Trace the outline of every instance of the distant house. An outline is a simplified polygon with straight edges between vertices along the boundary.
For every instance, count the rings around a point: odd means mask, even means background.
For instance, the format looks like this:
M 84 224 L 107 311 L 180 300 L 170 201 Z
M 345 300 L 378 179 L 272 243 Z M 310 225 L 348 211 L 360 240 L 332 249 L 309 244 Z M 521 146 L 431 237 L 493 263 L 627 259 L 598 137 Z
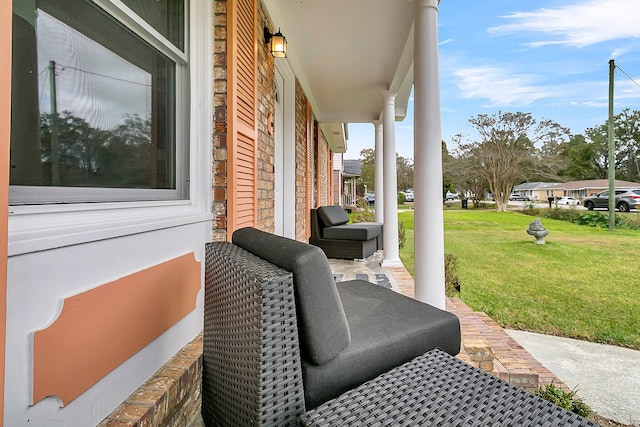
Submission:
M 545 201 L 549 197 L 560 197 L 567 196 L 582 200 L 586 197 L 597 194 L 609 188 L 609 179 L 598 179 L 596 180 L 589 180 L 573 181 L 562 183 L 550 183 L 540 182 L 524 183 L 514 186 L 513 191 L 528 197 L 532 200 L 538 200 Z M 640 183 L 620 180 L 615 180 L 615 188 L 640 188 Z
M 361 160 L 346 159 L 344 160 L 343 183 L 343 187 L 344 191 L 342 205 L 345 206 L 356 205 L 359 197 L 363 196 L 362 194 L 358 195 L 357 187 L 358 181 L 362 175 L 361 166 Z
M 337 153 L 334 155 L 333 168 L 333 180 L 334 184 L 333 193 L 333 203 L 344 207 L 356 205 L 358 198 L 363 196 L 363 194 L 358 194 L 357 186 L 361 175 L 361 160 L 344 159 L 342 153 Z

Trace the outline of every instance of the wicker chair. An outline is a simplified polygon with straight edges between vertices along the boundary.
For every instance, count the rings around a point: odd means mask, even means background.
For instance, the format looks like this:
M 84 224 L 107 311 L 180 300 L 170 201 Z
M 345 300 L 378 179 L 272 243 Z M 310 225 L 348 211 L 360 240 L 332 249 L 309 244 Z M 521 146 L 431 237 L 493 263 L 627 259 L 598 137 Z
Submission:
M 436 347 L 456 355 L 460 347 L 460 326 L 456 316 L 361 279 L 336 285 L 326 257 L 318 247 L 247 228 L 234 232 L 233 243 L 209 243 L 206 248 L 203 376 L 203 416 L 208 425 L 282 425 L 295 424 L 296 416 Z
M 347 224 L 349 218 L 340 206 L 325 206 L 311 210 L 311 235 L 309 239 L 310 244 L 320 247 L 325 253 L 328 258 L 351 259 L 364 259 L 371 255 L 378 250 L 383 249 L 383 243 L 382 224 L 376 223 L 363 223 Z

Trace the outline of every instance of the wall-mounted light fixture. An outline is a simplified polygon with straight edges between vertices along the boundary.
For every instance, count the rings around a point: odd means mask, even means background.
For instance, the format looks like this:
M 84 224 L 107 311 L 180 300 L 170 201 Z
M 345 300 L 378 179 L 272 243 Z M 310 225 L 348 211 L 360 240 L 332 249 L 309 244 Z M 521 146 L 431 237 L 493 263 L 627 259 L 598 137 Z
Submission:
M 270 33 L 267 27 L 264 27 L 264 35 L 265 43 L 269 45 L 272 56 L 278 58 L 286 58 L 286 39 L 279 30 L 274 34 Z

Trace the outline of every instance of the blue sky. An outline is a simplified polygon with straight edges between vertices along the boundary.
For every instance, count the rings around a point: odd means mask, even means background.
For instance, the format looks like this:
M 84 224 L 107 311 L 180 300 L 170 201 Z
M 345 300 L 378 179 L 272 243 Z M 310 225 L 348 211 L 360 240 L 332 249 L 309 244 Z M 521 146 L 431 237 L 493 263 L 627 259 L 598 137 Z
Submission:
M 470 117 L 502 111 L 531 113 L 536 119 L 551 119 L 570 129 L 573 134 L 584 133 L 585 129 L 606 123 L 608 111 L 608 84 L 609 60 L 614 59 L 616 63 L 614 105 L 616 114 L 625 108 L 640 109 L 640 0 L 489 0 L 479 1 L 441 0 L 438 19 L 439 23 L 442 136 L 450 150 L 452 136 L 459 133 L 473 139 L 474 133 L 468 121 Z M 359 158 L 360 150 L 374 147 L 373 124 L 350 124 L 346 158 Z M 413 158 L 413 107 L 411 99 L 406 120 L 396 123 L 396 151 L 403 157 Z

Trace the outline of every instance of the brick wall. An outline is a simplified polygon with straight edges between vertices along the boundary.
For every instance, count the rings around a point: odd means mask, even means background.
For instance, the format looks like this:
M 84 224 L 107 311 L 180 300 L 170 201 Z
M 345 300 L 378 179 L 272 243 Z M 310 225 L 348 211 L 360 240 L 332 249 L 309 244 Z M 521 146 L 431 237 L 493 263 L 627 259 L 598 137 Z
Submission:
M 318 149 L 316 161 L 316 166 L 318 169 L 317 175 L 319 179 L 318 180 L 317 198 L 316 205 L 319 206 L 328 205 L 332 204 L 330 198 L 330 186 L 331 170 L 329 169 L 330 165 L 330 150 L 323 133 L 320 131 L 317 132 L 318 138 L 318 143 L 317 145 Z
M 307 202 L 306 193 L 306 185 L 307 181 L 306 166 L 307 147 L 306 140 L 306 98 L 299 83 L 296 80 L 295 103 L 295 113 L 296 117 L 295 122 L 296 145 L 295 154 L 295 178 L 296 182 L 295 186 L 296 224 L 296 239 L 302 241 L 306 241 Z
M 213 83 L 213 111 L 214 109 L 212 142 L 213 158 L 213 180 L 212 187 L 213 193 L 212 212 L 214 217 L 212 235 L 212 241 L 226 241 L 227 214 L 227 112 L 227 1 L 214 1 L 214 22 Z
M 333 196 L 332 204 L 341 204 L 340 198 L 341 192 L 341 178 L 340 171 L 336 170 L 332 170 L 333 178 L 332 184 L 333 186 L 333 192 L 332 196 Z
M 202 352 L 202 336 L 201 334 L 179 352 L 136 391 L 132 394 L 105 419 L 97 427 L 150 426 L 185 427 L 193 423 L 199 416 L 201 408 Z
M 269 22 L 264 6 L 260 2 L 258 24 L 258 58 L 257 62 L 258 68 L 257 79 L 258 96 L 257 117 L 258 122 L 257 185 L 258 208 L 257 217 L 257 228 L 269 232 L 273 232 L 275 228 L 274 214 L 275 180 L 274 168 L 275 160 L 275 148 L 274 135 L 268 133 L 268 126 L 275 113 L 275 60 L 268 50 L 267 45 L 262 41 L 263 22 Z M 272 33 L 277 31 L 270 27 Z

